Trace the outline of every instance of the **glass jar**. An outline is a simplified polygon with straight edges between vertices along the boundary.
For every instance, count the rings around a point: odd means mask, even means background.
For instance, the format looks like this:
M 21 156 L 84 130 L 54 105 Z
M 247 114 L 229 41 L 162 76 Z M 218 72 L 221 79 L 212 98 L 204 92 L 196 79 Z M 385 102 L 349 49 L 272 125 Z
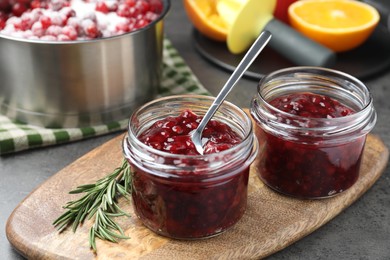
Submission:
M 311 199 L 331 197 L 348 189 L 357 181 L 366 137 L 375 125 L 376 116 L 371 95 L 366 86 L 359 80 L 347 74 L 329 69 L 313 67 L 293 67 L 274 72 L 262 78 L 258 86 L 258 92 L 252 100 L 251 109 L 251 114 L 256 122 L 255 131 L 260 147 L 255 165 L 259 170 L 259 176 L 264 183 L 278 192 L 295 197 Z M 309 95 L 308 93 L 325 96 L 354 111 L 352 114 L 334 118 L 312 118 L 285 112 L 270 104 L 271 101 L 286 95 Z M 326 109 L 326 104 L 322 104 Z
M 251 119 L 244 111 L 225 100 L 212 119 L 228 125 L 242 138 L 241 142 L 229 149 L 220 152 L 203 155 L 190 155 L 174 154 L 152 148 L 140 141 L 138 137 L 148 129 L 156 122 L 171 116 L 176 117 L 185 109 L 189 109 L 198 115 L 203 116 L 215 99 L 211 97 L 196 95 L 182 95 L 162 98 L 146 104 L 134 112 L 129 120 L 128 133 L 124 138 L 123 147 L 124 154 L 131 166 L 133 174 L 132 180 L 133 188 L 132 196 L 134 209 L 136 214 L 146 227 L 161 235 L 178 239 L 196 239 L 209 237 L 219 234 L 235 224 L 243 215 L 246 209 L 248 178 L 250 166 L 257 154 L 257 140 L 253 133 Z

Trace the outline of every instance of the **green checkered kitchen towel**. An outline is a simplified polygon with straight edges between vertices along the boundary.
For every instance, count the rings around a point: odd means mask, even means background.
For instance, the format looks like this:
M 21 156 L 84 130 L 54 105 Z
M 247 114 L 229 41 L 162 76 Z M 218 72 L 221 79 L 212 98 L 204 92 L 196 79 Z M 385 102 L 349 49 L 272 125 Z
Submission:
M 45 128 L 32 125 L 17 123 L 13 122 L 6 116 L 0 114 L 0 155 L 29 149 L 70 142 L 122 130 L 127 128 L 128 118 L 117 122 L 113 122 L 109 124 L 78 128 Z M 187 94 L 191 93 L 196 94 L 208 95 L 209 93 L 200 83 L 189 68 L 168 39 L 164 39 L 163 64 L 163 76 L 159 93 L 160 96 L 164 96 L 178 94 Z

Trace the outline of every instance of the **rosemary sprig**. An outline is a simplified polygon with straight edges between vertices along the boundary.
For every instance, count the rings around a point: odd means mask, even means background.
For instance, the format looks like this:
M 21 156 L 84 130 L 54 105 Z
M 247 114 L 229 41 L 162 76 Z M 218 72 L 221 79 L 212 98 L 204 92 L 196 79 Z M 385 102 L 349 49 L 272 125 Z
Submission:
M 52 223 L 60 232 L 72 225 L 73 232 L 77 231 L 77 227 L 83 223 L 87 219 L 95 218 L 94 223 L 89 232 L 89 243 L 91 248 L 96 252 L 96 237 L 107 241 L 116 242 L 120 239 L 127 239 L 127 237 L 122 229 L 113 219 L 115 217 L 130 216 L 120 208 L 117 203 L 118 196 L 122 196 L 128 199 L 128 195 L 130 195 L 132 191 L 130 166 L 124 158 L 121 166 L 116 168 L 112 173 L 93 184 L 88 184 L 80 186 L 68 193 L 73 194 L 85 193 L 84 196 L 77 200 L 68 202 L 63 208 L 67 210 Z

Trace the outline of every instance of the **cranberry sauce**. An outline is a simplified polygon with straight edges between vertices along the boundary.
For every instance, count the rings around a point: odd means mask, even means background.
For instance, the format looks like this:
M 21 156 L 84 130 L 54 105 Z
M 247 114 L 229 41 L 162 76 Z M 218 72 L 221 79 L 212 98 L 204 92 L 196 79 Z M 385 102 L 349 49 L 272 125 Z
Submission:
M 237 222 L 245 212 L 247 200 L 247 190 L 249 171 L 248 165 L 244 167 L 245 158 L 237 165 L 233 165 L 229 168 L 220 167 L 219 172 L 201 171 L 184 170 L 175 172 L 176 176 L 168 178 L 159 174 L 151 173 L 142 166 L 133 163 L 133 191 L 132 196 L 136 213 L 146 226 L 159 234 L 174 238 L 185 239 L 193 239 L 213 236 L 225 230 Z M 144 143 L 156 149 L 172 154 L 183 155 L 182 159 L 177 159 L 179 165 L 186 164 L 197 167 L 190 159 L 194 156 L 199 156 L 194 147 L 188 134 L 197 127 L 201 118 L 189 110 L 185 110 L 178 116 L 170 116 L 156 122 L 149 128 L 141 133 L 138 138 Z M 208 163 L 208 156 L 214 155 L 212 161 L 217 158 L 218 153 L 240 143 L 243 139 L 226 124 L 213 119 L 205 128 L 204 135 L 207 139 L 206 152 L 202 160 L 195 160 L 195 163 L 203 164 Z M 225 165 L 230 163 L 224 161 Z
M 0 33 L 6 35 L 33 40 L 68 41 L 88 39 L 93 39 L 118 35 L 140 29 L 144 27 L 156 19 L 163 10 L 163 5 L 161 0 L 30 0 L 2 0 L 0 3 Z
M 309 93 L 295 93 L 293 94 L 288 94 L 274 99 L 269 103 L 273 106 L 278 109 L 291 114 L 311 118 L 326 118 L 330 119 L 349 115 L 354 113 L 354 111 L 347 107 L 341 104 L 337 101 L 327 96 L 320 95 Z
M 298 140 L 288 140 L 282 137 L 266 131 L 261 128 L 257 128 L 256 133 L 262 148 L 258 162 L 261 178 L 267 185 L 280 192 L 300 198 L 316 198 L 327 197 L 342 192 L 354 184 L 358 178 L 362 151 L 365 141 L 365 136 L 341 143 L 328 144 L 318 137 L 312 138 L 309 129 L 306 136 L 300 136 Z M 282 119 L 283 115 L 275 114 L 280 122 L 289 125 L 310 127 L 312 119 L 322 118 L 331 120 L 335 118 L 351 115 L 355 113 L 352 109 L 329 97 L 321 95 L 304 92 L 284 95 L 274 99 L 269 102 L 274 107 L 287 113 L 307 118 L 306 124 L 302 125 L 302 121 L 286 120 Z
M 202 118 L 198 116 L 190 110 L 185 110 L 177 117 L 168 117 L 162 120 L 156 122 L 147 130 L 139 136 L 139 140 L 152 147 L 158 150 L 164 151 L 175 154 L 179 154 L 194 155 L 199 154 L 196 150 L 194 145 L 191 140 L 189 133 L 196 129 Z M 204 154 L 216 153 L 228 149 L 241 142 L 241 139 L 228 125 L 211 119 L 203 131 L 202 138 L 207 140 L 204 147 Z
M 219 180 L 213 183 L 186 182 L 173 180 L 168 182 L 144 172 L 138 168 L 134 168 L 135 172 L 133 176 L 133 185 L 134 189 L 132 194 L 135 211 L 144 224 L 152 230 L 164 236 L 181 239 L 193 239 L 213 236 L 225 230 L 233 225 L 241 218 L 245 211 L 247 202 L 247 189 L 249 172 L 249 168 L 244 169 L 241 173 L 237 174 L 231 178 Z

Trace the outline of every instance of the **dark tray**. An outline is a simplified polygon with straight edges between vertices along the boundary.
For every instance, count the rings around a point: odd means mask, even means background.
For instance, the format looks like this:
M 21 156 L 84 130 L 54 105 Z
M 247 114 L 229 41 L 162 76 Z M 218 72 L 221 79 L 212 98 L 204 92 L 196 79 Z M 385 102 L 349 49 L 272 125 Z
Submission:
M 386 68 L 390 67 L 390 33 L 385 27 L 380 24 L 366 42 L 357 48 L 347 52 L 337 54 L 337 62 L 330 68 L 345 72 L 362 80 L 383 72 Z M 209 39 L 203 36 L 198 31 L 194 30 L 193 35 L 195 48 L 200 54 L 200 55 L 213 64 L 227 71 L 232 72 L 241 60 L 244 54 L 236 55 L 229 52 L 224 42 L 217 42 Z M 289 67 L 296 66 L 271 48 L 267 46 L 243 76 L 255 80 L 259 80 L 265 75 L 273 71 Z

